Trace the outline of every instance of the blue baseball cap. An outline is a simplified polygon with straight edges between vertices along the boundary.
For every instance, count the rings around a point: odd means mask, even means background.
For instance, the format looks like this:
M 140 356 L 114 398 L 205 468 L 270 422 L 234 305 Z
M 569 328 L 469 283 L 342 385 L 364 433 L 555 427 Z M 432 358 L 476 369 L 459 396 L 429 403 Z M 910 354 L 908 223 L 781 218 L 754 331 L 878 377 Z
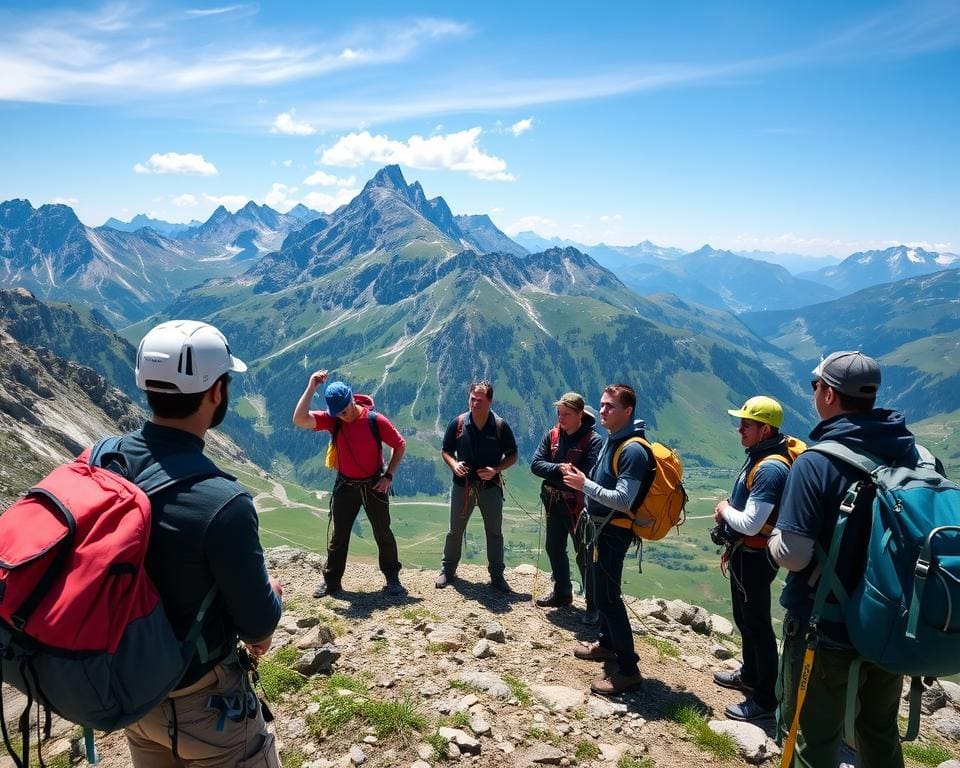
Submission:
M 330 416 L 336 417 L 348 407 L 352 400 L 353 395 L 351 387 L 342 381 L 333 381 L 326 387 L 324 395 L 327 405 L 327 411 Z

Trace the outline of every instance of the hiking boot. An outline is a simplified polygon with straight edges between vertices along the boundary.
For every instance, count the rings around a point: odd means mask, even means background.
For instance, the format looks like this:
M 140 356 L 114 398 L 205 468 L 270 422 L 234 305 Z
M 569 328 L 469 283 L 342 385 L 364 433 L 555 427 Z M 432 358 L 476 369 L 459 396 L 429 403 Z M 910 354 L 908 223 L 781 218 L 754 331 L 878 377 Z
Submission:
M 600 620 L 599 610 L 595 608 L 587 609 L 581 618 L 582 623 L 589 626 L 594 626 L 599 624 Z
M 732 672 L 725 672 L 721 671 L 715 672 L 713 678 L 715 683 L 720 686 L 741 691 L 745 693 L 751 693 L 754 688 L 743 681 L 741 675 L 742 670 L 739 669 Z
M 313 598 L 322 598 L 322 597 L 335 595 L 341 591 L 341 586 L 338 584 L 334 585 L 323 581 L 318 584 L 313 593 Z
M 435 587 L 439 589 L 445 588 L 456 579 L 454 572 L 449 573 L 441 569 L 435 581 Z
M 643 678 L 639 672 L 631 675 L 627 675 L 617 672 L 595 681 L 591 685 L 591 690 L 595 693 L 606 696 L 610 696 L 637 690 L 642 686 Z
M 543 598 L 538 599 L 534 602 L 538 607 L 545 608 L 568 606 L 572 604 L 572 595 L 557 595 L 555 591 L 551 591 L 548 595 Z
M 750 722 L 760 720 L 773 718 L 775 715 L 775 708 L 766 709 L 755 702 L 751 697 L 741 703 L 728 705 L 725 709 L 725 716 L 730 719 Z
M 497 576 L 492 576 L 490 584 L 494 589 L 505 594 L 509 595 L 513 594 L 513 590 L 505 579 L 502 574 Z
M 388 577 L 385 585 L 383 589 L 388 595 L 395 596 L 404 596 L 408 594 L 407 589 L 402 584 L 397 576 L 391 576 L 393 577 Z
M 599 642 L 585 643 L 580 642 L 574 648 L 573 654 L 577 659 L 601 662 L 616 659 L 616 653 L 611 649 L 602 647 Z

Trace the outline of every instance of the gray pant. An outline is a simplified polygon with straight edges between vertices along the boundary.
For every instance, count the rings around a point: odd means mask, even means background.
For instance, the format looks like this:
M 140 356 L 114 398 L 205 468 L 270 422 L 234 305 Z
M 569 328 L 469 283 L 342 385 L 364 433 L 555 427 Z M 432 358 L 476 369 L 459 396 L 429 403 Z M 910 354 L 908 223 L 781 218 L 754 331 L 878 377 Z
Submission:
M 475 507 L 479 506 L 485 530 L 489 574 L 493 577 L 502 575 L 504 570 L 504 542 L 502 532 L 503 491 L 499 485 L 471 482 L 464 486 L 453 484 L 451 493 L 449 529 L 445 539 L 442 562 L 442 570 L 451 575 L 455 572 L 461 556 L 463 538 L 470 517 Z

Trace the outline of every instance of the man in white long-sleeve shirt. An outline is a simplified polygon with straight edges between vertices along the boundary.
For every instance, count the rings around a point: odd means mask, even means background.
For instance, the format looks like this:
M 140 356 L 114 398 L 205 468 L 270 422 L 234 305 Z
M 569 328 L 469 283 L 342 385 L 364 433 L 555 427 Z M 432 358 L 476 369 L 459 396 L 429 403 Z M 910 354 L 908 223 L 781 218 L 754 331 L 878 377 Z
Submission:
M 777 642 L 771 621 L 771 585 L 779 568 L 768 555 L 767 542 L 787 478 L 790 461 L 786 446 L 786 437 L 778 431 L 783 421 L 783 409 L 777 401 L 765 396 L 757 396 L 748 400 L 740 410 L 728 410 L 729 415 L 740 418 L 738 430 L 747 458 L 736 480 L 729 499 L 719 502 L 714 510 L 718 536 L 726 542 L 724 555 L 729 573 L 734 620 L 742 636 L 743 665 L 738 671 L 715 673 L 714 680 L 718 685 L 742 691 L 746 696 L 745 702 L 726 706 L 726 717 L 738 720 L 752 721 L 775 716 L 777 701 L 775 689 L 778 666 Z

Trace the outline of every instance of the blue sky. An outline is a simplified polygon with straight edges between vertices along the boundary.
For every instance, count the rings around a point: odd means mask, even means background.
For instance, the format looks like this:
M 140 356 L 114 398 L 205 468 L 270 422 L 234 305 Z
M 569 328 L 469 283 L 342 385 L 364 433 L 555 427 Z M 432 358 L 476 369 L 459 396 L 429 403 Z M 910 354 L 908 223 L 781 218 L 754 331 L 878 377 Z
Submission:
M 323 211 L 347 201 L 381 165 L 397 161 L 409 180 L 419 179 L 429 196 L 442 195 L 456 213 L 487 213 L 509 234 L 525 229 L 591 243 L 633 244 L 642 240 L 693 249 L 708 242 L 715 247 L 839 255 L 903 242 L 946 251 L 960 251 L 960 4 L 955 2 L 713 3 L 481 3 L 340 3 L 228 3 L 4 4 L 0 10 L 0 199 L 29 198 L 34 205 L 66 201 L 88 225 L 143 212 L 173 221 L 207 218 L 220 202 L 235 210 L 249 198 L 284 210 L 300 201 Z

